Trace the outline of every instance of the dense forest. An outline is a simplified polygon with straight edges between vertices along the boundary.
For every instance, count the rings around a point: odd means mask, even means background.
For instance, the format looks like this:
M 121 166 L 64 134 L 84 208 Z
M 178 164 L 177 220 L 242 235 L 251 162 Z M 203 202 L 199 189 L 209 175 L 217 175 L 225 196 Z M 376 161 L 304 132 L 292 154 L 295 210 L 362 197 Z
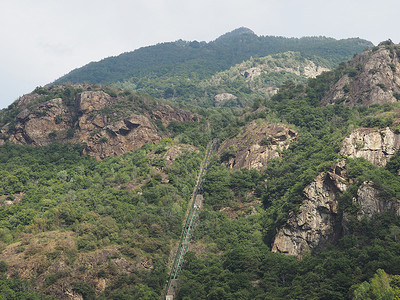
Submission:
M 118 56 L 104 59 L 99 62 L 92 62 L 82 68 L 76 69 L 53 82 L 58 84 L 63 82 L 110 83 L 128 80 L 136 84 L 144 79 L 149 80 L 161 77 L 203 79 L 211 76 L 217 72 L 222 71 L 251 57 L 260 57 L 288 51 L 297 51 L 309 58 L 319 57 L 327 62 L 330 68 L 337 66 L 340 62 L 350 59 L 353 55 L 373 46 L 370 42 L 356 38 L 352 39 L 336 40 L 332 38 L 319 37 L 290 38 L 270 36 L 258 36 L 248 29 L 244 28 L 239 28 L 210 42 L 184 41 L 169 42 L 141 48 L 131 52 L 124 53 Z
M 353 68 L 350 63 L 342 63 L 332 71 L 323 73 L 317 78 L 281 82 L 279 92 L 271 97 L 254 96 L 250 102 L 229 107 L 180 105 L 198 116 L 197 121 L 172 121 L 166 126 L 159 122 L 158 128 L 164 135 L 160 142 L 147 144 L 132 152 L 99 160 L 83 154 L 84 144 L 52 143 L 46 146 L 35 147 L 7 142 L 0 146 L 0 295 L 5 299 L 47 299 L 63 297 L 65 292 L 88 299 L 160 299 L 168 277 L 169 259 L 178 242 L 185 213 L 208 142 L 217 137 L 221 142 L 240 135 L 251 122 L 285 124 L 297 132 L 298 136 L 287 149 L 279 149 L 279 157 L 269 160 L 266 168 L 230 168 L 227 162 L 234 153 L 234 148 L 215 155 L 205 177 L 202 191 L 204 202 L 179 281 L 177 299 L 395 299 L 400 298 L 400 218 L 393 212 L 376 214 L 370 218 L 357 218 L 360 208 L 355 201 L 358 188 L 365 182 L 372 182 L 381 198 L 394 203 L 400 199 L 400 153 L 395 153 L 385 166 L 377 166 L 363 158 L 350 158 L 340 154 L 341 143 L 356 128 L 387 128 L 399 134 L 399 102 L 377 104 L 369 106 L 319 105 L 324 96 L 344 76 L 355 79 L 362 71 Z M 273 241 L 279 229 L 299 207 L 304 197 L 304 189 L 322 172 L 327 172 L 340 160 L 346 160 L 349 188 L 338 198 L 338 220 L 347 219 L 347 229 L 324 247 L 316 249 L 298 259 L 294 256 L 271 252 Z M 258 37 L 247 31 L 228 34 L 209 44 L 202 43 L 178 46 L 195 52 L 211 46 L 229 49 L 230 39 L 255 39 L 262 47 L 270 37 Z M 326 48 L 345 57 L 354 49 L 342 44 L 339 52 L 330 47 L 338 41 L 318 37 L 312 42 L 317 44 L 310 56 Z M 274 38 L 275 52 L 286 50 L 287 43 L 297 43 L 301 51 L 307 49 L 306 39 Z M 266 55 L 250 49 L 228 63 L 221 59 L 222 66 L 204 73 L 211 74 L 229 67 L 247 55 Z M 144 111 L 144 107 L 137 107 L 139 101 L 123 102 L 121 110 Z M 2 121 L 7 122 L 18 115 L 14 106 L 2 112 Z M 41 94 L 51 97 L 50 88 L 41 88 Z M 70 89 L 71 100 L 81 91 Z M 327 57 L 331 67 L 340 61 Z M 131 95 L 129 91 L 119 90 L 121 94 Z M 165 98 L 153 101 L 169 103 Z M 264 139 L 262 143 L 271 143 L 271 139 Z

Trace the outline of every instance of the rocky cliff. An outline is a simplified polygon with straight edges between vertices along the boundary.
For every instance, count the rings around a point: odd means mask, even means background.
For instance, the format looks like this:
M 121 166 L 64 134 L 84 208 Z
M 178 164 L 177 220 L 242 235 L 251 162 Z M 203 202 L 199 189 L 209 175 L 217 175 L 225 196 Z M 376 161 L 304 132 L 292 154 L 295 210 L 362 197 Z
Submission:
M 346 169 L 343 161 L 333 167 L 331 171 L 319 174 L 310 185 L 307 186 L 304 191 L 304 199 L 297 213 L 291 213 L 287 222 L 279 231 L 275 238 L 272 249 L 273 252 L 279 252 L 300 257 L 306 253 L 325 244 L 339 234 L 335 227 L 338 215 L 338 203 L 337 196 L 346 190 L 348 186 L 346 179 Z
M 77 142 L 85 144 L 84 153 L 100 158 L 117 155 L 139 148 L 145 144 L 158 142 L 165 136 L 159 128 L 161 126 L 166 126 L 172 121 L 181 122 L 194 121 L 196 115 L 181 109 L 175 109 L 166 104 L 158 103 L 153 100 L 130 94 L 123 94 L 117 95 L 115 91 L 111 91 L 112 96 L 99 87 L 76 85 L 74 86 L 56 86 L 40 92 L 45 95 L 34 93 L 22 97 L 15 103 L 15 109 L 19 112 L 12 121 L 0 125 L 0 145 L 8 141 L 15 143 L 39 146 L 46 145 L 52 142 Z M 62 97 L 52 98 L 53 95 L 61 95 Z M 70 96 L 75 92 L 76 96 Z
M 393 103 L 400 100 L 400 45 L 395 45 L 389 41 L 381 43 L 379 46 L 368 50 L 359 55 L 355 56 L 347 65 L 343 71 L 344 75 L 334 84 L 322 100 L 322 105 L 342 103 L 349 106 L 360 105 L 365 105 L 369 106 L 373 104 Z
M 291 142 L 297 139 L 297 132 L 283 124 L 279 123 L 269 123 L 264 120 L 256 120 L 251 122 L 243 128 L 242 132 L 237 136 L 227 140 L 220 146 L 218 153 L 221 157 L 221 160 L 225 162 L 229 167 L 234 169 L 247 168 L 261 169 L 266 167 L 268 160 L 279 157 L 281 151 L 288 148 Z
M 374 164 L 378 166 L 385 166 L 387 162 L 400 148 L 400 134 L 395 133 L 389 128 L 382 129 L 374 128 L 358 128 L 353 131 L 350 136 L 344 139 L 341 147 L 340 154 L 346 156 L 353 158 L 362 157 Z
M 400 216 L 400 201 L 398 200 L 387 199 L 379 196 L 379 192 L 374 186 L 373 182 L 364 182 L 358 189 L 357 196 L 354 200 L 359 206 L 359 210 L 356 217 L 360 220 L 364 217 L 370 218 L 376 213 L 381 214 L 389 211 L 394 213 L 398 216 Z
M 330 171 L 319 174 L 304 190 L 304 199 L 297 212 L 293 212 L 289 215 L 289 219 L 279 231 L 275 237 L 272 248 L 272 252 L 280 252 L 290 255 L 294 255 L 300 258 L 305 254 L 313 250 L 317 250 L 322 248 L 328 243 L 336 241 L 343 233 L 347 226 L 348 219 L 345 212 L 341 219 L 338 210 L 340 196 L 354 183 L 348 177 L 345 161 L 344 160 L 334 165 Z M 364 182 L 358 187 L 356 197 L 352 198 L 359 208 L 356 216 L 360 220 L 365 217 L 370 218 L 376 213 L 381 214 L 387 212 L 391 212 L 397 214 L 400 218 L 400 201 L 385 198 L 380 196 L 379 190 L 377 190 L 372 182 Z

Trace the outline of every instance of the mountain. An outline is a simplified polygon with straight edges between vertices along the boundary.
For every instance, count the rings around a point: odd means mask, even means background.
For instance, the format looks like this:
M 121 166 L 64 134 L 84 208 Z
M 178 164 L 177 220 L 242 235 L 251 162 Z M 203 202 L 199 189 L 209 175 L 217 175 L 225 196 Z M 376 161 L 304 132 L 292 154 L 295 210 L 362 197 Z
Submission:
M 136 81 L 146 77 L 150 78 L 169 77 L 196 77 L 203 79 L 252 57 L 261 57 L 271 54 L 289 51 L 297 51 L 308 57 L 317 56 L 326 60 L 331 68 L 343 61 L 349 59 L 353 55 L 373 46 L 371 42 L 357 38 L 340 40 L 336 40 L 332 38 L 320 37 L 289 38 L 270 36 L 258 36 L 249 29 L 245 28 L 239 28 L 210 42 L 185 41 L 181 40 L 145 47 L 113 57 L 106 58 L 98 62 L 92 62 L 81 68 L 76 69 L 53 82 L 57 84 L 64 82 L 81 83 L 108 83 L 130 81 L 136 84 Z
M 158 299 L 163 293 L 179 242 L 187 210 L 193 200 L 199 213 L 175 294 L 176 299 L 339 299 L 397 298 L 400 290 L 400 111 L 397 99 L 398 46 L 387 41 L 352 58 L 329 71 L 318 72 L 318 67 L 331 68 L 326 59 L 306 56 L 299 52 L 288 52 L 251 58 L 206 78 L 192 82 L 194 91 L 207 91 L 211 100 L 217 95 L 230 94 L 240 99 L 254 98 L 251 106 L 227 105 L 187 105 L 177 102 L 172 89 L 167 100 L 100 84 L 64 84 L 38 88 L 0 112 L 0 289 L 5 298 L 40 299 L 46 296 L 61 299 Z M 219 40 L 259 38 L 244 28 Z M 204 170 L 208 142 L 219 139 L 219 146 Z M 268 97 L 262 89 L 272 83 L 280 89 Z M 295 80 L 283 82 L 273 76 L 274 72 Z M 201 188 L 197 190 L 199 172 L 205 177 Z M 338 101 L 338 90 L 346 100 Z

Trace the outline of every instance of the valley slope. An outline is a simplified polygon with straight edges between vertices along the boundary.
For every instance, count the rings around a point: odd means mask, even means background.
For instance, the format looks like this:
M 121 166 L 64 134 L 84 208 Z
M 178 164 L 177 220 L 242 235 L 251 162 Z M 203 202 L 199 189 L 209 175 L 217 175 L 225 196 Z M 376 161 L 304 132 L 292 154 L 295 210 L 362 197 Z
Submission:
M 63 299 L 158 299 L 168 276 L 168 261 L 178 242 L 183 218 L 208 141 L 217 137 L 221 144 L 206 175 L 203 187 L 204 203 L 181 275 L 177 295 L 177 299 L 305 299 L 366 299 L 377 293 L 399 296 L 400 250 L 400 108 L 398 103 L 400 46 L 387 41 L 316 77 L 304 78 L 306 66 L 317 65 L 316 61 L 292 52 L 251 59 L 202 81 L 204 85 L 221 84 L 219 92 L 234 95 L 232 85 L 238 78 L 248 85 L 249 105 L 202 106 L 177 104 L 177 97 L 166 100 L 103 85 L 82 84 L 65 84 L 39 88 L 0 112 L 0 242 L 0 280 L 10 293 L 28 279 L 31 287 L 20 294 L 28 299 L 27 293 L 40 293 Z M 276 72 L 296 80 L 279 83 L 277 94 L 267 96 L 251 79 L 262 75 L 267 66 Z M 219 44 L 233 37 L 254 38 L 254 34 L 245 30 L 220 38 Z M 293 68 L 300 59 L 306 64 Z M 333 68 L 320 61 L 319 66 Z

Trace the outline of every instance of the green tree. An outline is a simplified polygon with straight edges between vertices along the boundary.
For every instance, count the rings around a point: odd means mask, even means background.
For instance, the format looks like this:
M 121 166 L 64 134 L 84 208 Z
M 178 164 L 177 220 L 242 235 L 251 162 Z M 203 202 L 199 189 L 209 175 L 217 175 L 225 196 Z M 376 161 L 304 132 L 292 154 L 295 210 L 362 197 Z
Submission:
M 395 299 L 395 290 L 391 287 L 390 282 L 391 280 L 389 275 L 382 269 L 378 269 L 376 273 L 369 283 L 365 282 L 361 283 L 355 290 L 353 299 L 362 300 L 368 299 L 385 300 L 390 300 Z

